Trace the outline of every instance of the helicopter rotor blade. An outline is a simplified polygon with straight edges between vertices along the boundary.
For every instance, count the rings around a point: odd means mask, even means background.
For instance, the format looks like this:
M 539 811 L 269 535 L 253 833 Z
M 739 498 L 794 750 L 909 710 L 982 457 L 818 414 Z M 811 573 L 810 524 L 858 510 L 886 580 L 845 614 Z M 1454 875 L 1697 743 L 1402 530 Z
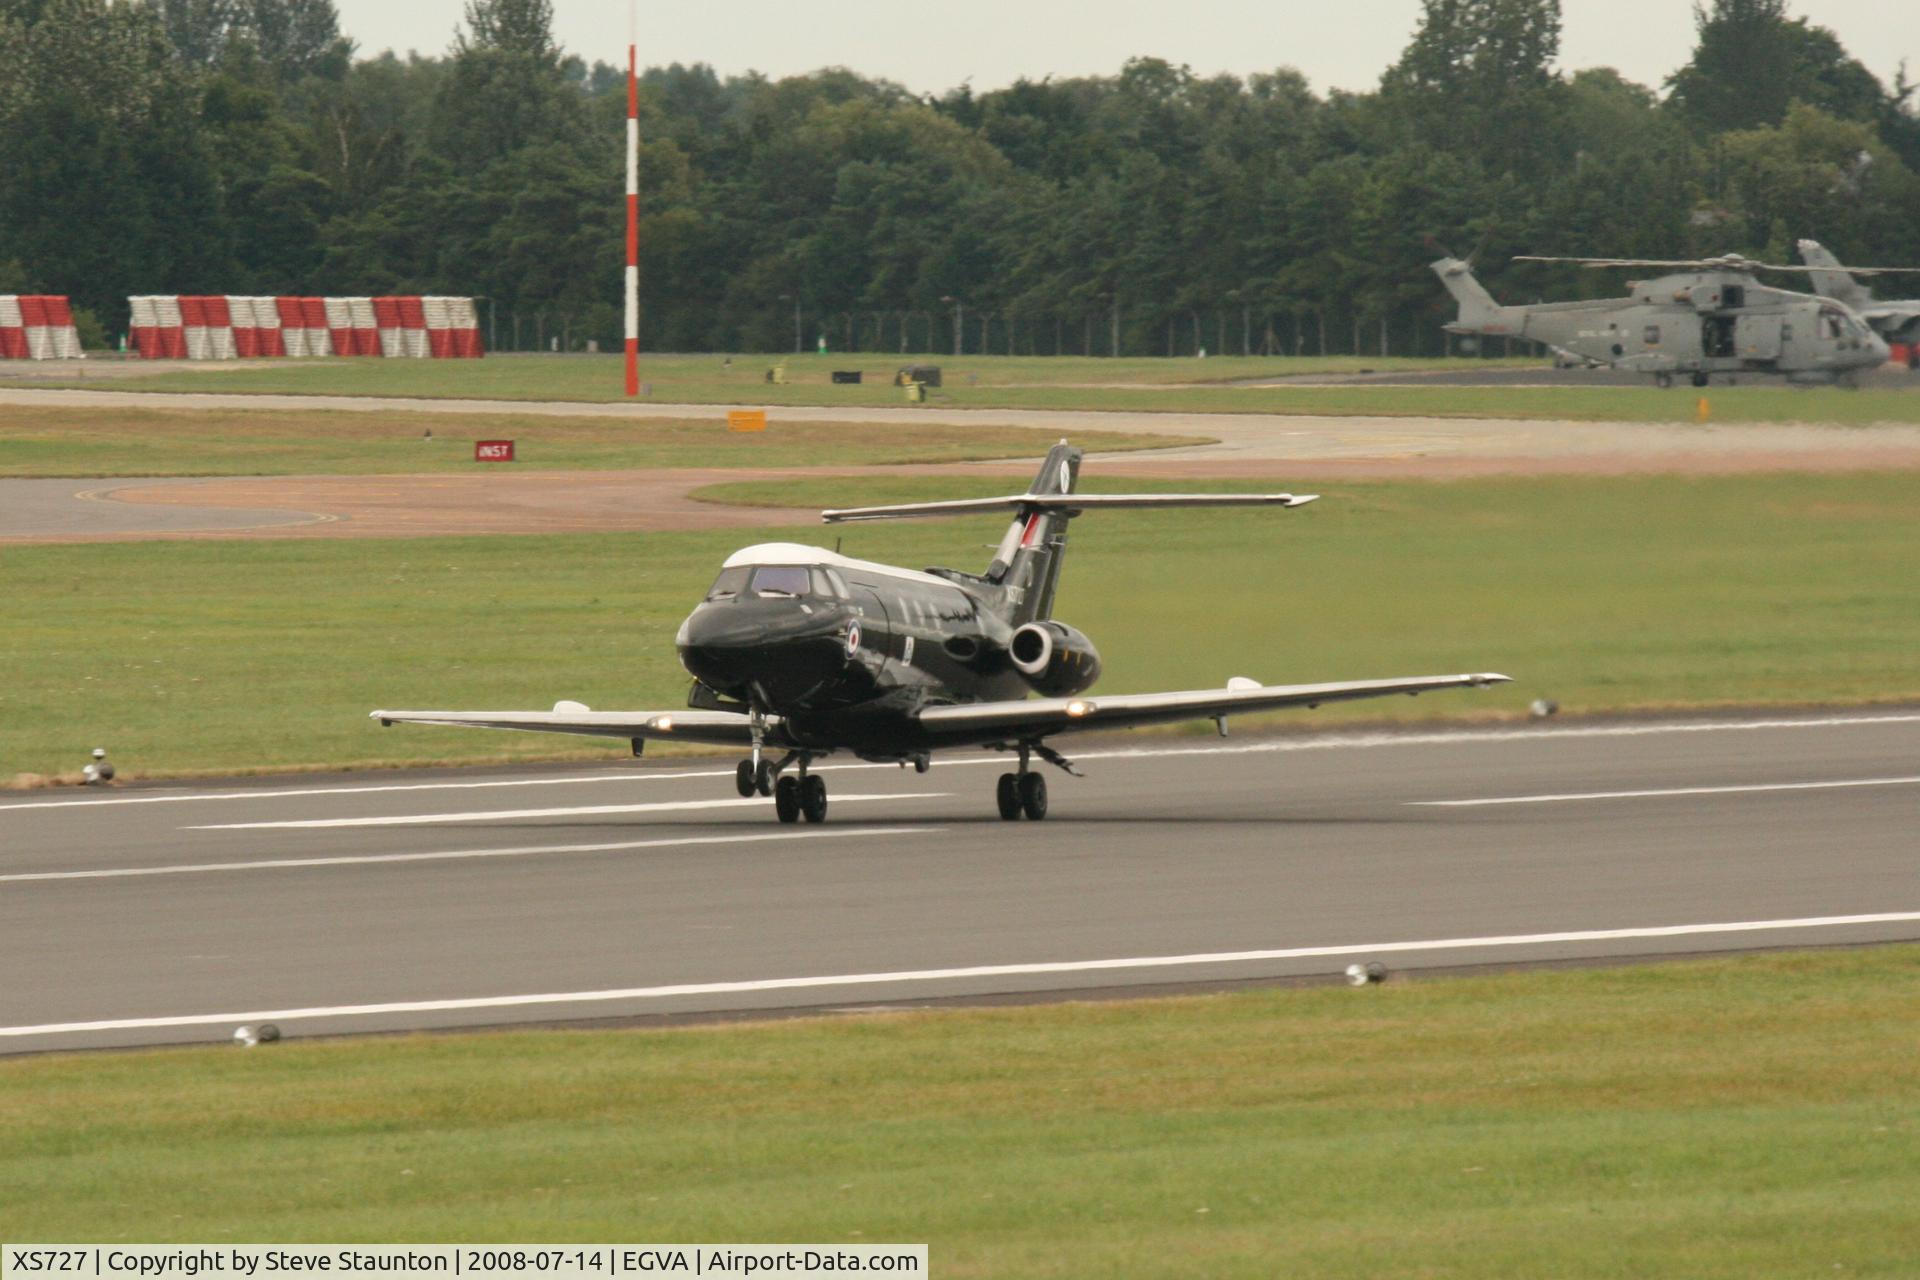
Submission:
M 1575 264 L 1594 269 L 1646 267 L 1691 270 L 1720 270 L 1744 272 L 1770 271 L 1804 274 L 1819 270 L 1832 270 L 1803 265 L 1765 263 L 1730 254 L 1718 258 L 1687 260 L 1663 260 L 1542 256 L 1538 255 L 1517 255 L 1513 261 L 1550 262 Z M 1920 268 L 1864 267 L 1847 266 L 1839 269 L 1855 275 L 1870 276 L 1884 274 L 1920 274 Z

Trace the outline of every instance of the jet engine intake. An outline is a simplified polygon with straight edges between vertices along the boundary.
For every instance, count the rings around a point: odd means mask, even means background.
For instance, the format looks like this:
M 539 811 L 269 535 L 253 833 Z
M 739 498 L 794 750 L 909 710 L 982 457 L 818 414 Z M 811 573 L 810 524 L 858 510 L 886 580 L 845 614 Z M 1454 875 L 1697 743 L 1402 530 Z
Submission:
M 1082 633 L 1063 623 L 1050 620 L 1026 624 L 1015 631 L 1007 651 L 1013 666 L 1037 692 L 1047 696 L 1068 696 L 1083 691 L 1095 683 L 1101 670 L 1100 658 L 1092 642 Z

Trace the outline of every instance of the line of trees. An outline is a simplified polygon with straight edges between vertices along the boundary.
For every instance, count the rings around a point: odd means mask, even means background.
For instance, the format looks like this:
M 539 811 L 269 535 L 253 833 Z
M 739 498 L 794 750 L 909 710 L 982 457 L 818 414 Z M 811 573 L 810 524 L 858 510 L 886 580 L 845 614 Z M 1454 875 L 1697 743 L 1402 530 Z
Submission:
M 1850 261 L 1920 263 L 1920 124 L 1904 72 L 1889 87 L 1782 0 L 1712 0 L 1698 9 L 1694 56 L 1659 92 L 1604 69 L 1558 73 L 1559 0 L 1426 0 L 1418 31 L 1374 92 L 1315 94 L 1297 71 L 1207 78 L 1153 57 L 1131 60 L 1117 74 L 924 96 L 840 69 L 778 80 L 676 64 L 645 71 L 642 91 L 643 344 L 653 350 L 784 350 L 822 335 L 834 348 L 952 350 L 959 323 L 967 351 L 1174 354 L 1212 350 L 1440 352 L 1447 303 L 1423 265 L 1441 250 L 1477 253 L 1491 287 L 1517 298 L 1612 292 L 1618 279 L 1505 261 L 1516 252 L 1670 257 L 1733 251 L 1789 262 L 1794 238 L 1813 234 Z M 330 0 L 0 0 L 0 292 L 66 292 L 111 331 L 124 329 L 126 294 L 171 292 L 480 294 L 500 347 L 618 341 L 625 77 L 556 46 L 549 0 L 474 0 L 445 55 L 357 58 Z

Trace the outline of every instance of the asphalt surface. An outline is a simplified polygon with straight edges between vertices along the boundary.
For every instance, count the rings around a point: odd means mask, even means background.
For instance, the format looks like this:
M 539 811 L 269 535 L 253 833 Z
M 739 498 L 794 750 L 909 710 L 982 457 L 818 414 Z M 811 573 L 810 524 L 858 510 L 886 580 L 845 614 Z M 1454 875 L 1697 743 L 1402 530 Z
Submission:
M 861 765 L 825 769 L 835 799 L 824 827 L 779 827 L 767 801 L 736 798 L 728 761 L 489 773 L 399 774 L 92 792 L 0 793 L 0 1052 L 227 1039 L 239 1023 L 271 1019 L 290 1035 L 902 1003 L 1324 974 L 1375 958 L 1397 970 L 1920 938 L 1920 708 L 1749 719 L 1530 725 L 1500 730 L 1236 739 L 1117 738 L 1079 749 L 1085 780 L 1049 771 L 1054 813 L 1043 823 L 999 821 L 990 794 L 1000 762 L 975 755 L 939 762 L 929 774 Z
M 204 504 L 154 505 L 127 502 L 119 496 L 124 490 L 194 489 L 204 482 L 191 480 L 0 479 L 0 540 L 113 538 L 146 534 L 172 535 L 295 527 L 328 522 L 326 514 L 286 509 L 248 509 Z

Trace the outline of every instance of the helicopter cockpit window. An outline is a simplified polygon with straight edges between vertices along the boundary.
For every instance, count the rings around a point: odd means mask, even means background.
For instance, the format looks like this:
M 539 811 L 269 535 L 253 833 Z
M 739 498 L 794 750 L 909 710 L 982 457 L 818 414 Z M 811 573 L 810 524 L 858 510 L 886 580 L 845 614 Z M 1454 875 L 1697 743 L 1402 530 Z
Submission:
M 1644 328 L 1643 343 L 1650 346 L 1659 345 L 1661 338 L 1661 330 L 1659 325 L 1649 325 Z
M 810 594 L 811 588 L 808 569 L 802 567 L 762 567 L 753 571 L 752 593 L 761 597 L 802 597 Z
M 1843 335 L 1843 316 L 1838 311 L 1822 311 L 1822 319 L 1825 336 L 1831 339 L 1840 339 Z
M 706 596 L 707 601 L 723 601 L 736 599 L 747 586 L 751 571 L 744 567 L 724 568 L 710 588 Z

